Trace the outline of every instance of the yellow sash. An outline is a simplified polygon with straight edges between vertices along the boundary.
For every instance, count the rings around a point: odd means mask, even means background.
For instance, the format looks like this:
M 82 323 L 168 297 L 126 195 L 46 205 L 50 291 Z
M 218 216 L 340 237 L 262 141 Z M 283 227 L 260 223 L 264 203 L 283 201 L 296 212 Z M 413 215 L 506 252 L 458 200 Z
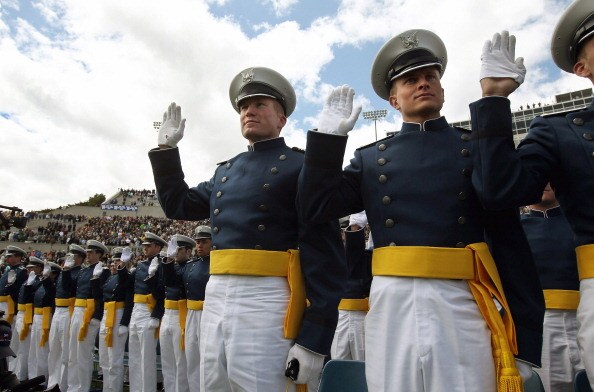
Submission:
M 575 249 L 577 258 L 577 262 L 579 278 L 580 280 L 594 278 L 594 244 L 580 246 Z
M 152 312 L 156 304 L 156 300 L 153 296 L 152 294 L 142 295 L 144 294 L 134 294 L 134 298 L 133 302 L 136 303 L 142 303 L 146 304 L 150 312 Z
M 579 306 L 580 295 L 579 291 L 573 290 L 556 290 L 548 289 L 543 291 L 545 302 L 546 309 L 573 310 L 577 310 L 578 304 Z
M 180 347 L 183 352 L 185 349 L 185 329 L 187 314 L 187 301 L 184 299 L 178 301 L 179 323 L 181 332 Z
M 492 350 L 496 370 L 498 391 L 523 391 L 522 381 L 516 367 L 513 354 L 517 354 L 517 346 L 515 328 L 495 263 L 485 243 L 475 243 L 463 248 L 415 247 L 384 247 L 374 249 L 372 263 L 372 275 L 404 276 L 411 277 L 446 279 L 466 279 L 479 309 L 491 331 L 492 339 Z M 496 298 L 505 310 L 503 317 L 498 310 L 492 298 Z
M 299 250 L 277 251 L 268 251 L 244 249 L 231 249 L 227 250 L 216 250 L 211 252 L 210 275 L 224 274 L 258 276 L 270 276 L 287 277 L 290 291 L 290 296 L 284 323 L 284 336 L 288 339 L 296 339 L 299 332 L 306 304 L 305 284 L 301 269 L 299 254 Z
M 19 340 L 23 342 L 29 334 L 30 330 L 30 326 L 33 320 L 33 303 L 27 303 L 25 304 L 18 304 L 17 309 L 24 312 L 23 325 L 19 333 Z
M 56 298 L 55 301 L 55 305 L 58 307 L 67 307 L 69 308 L 69 312 L 70 318 L 72 315 L 76 298 L 72 297 L 73 298 Z
M 76 298 L 74 305 L 76 307 L 86 307 L 83 316 L 83 320 L 77 337 L 78 341 L 84 341 L 87 335 L 88 329 L 89 324 L 91 320 L 95 310 L 95 304 L 94 299 L 82 299 Z
M 38 315 L 42 315 L 42 333 L 39 344 L 39 347 L 44 347 L 49 337 L 49 332 L 51 323 L 52 307 L 45 307 L 41 308 L 35 307 L 34 310 L 34 314 Z
M 15 304 L 11 296 L 10 295 L 6 295 L 4 296 L 0 296 L 0 302 L 6 302 L 7 304 L 7 311 L 5 317 L 6 321 L 7 321 L 11 324 L 12 324 L 14 320 L 15 308 Z
M 204 302 L 203 300 L 187 300 L 187 309 L 192 310 L 203 310 Z
M 113 347 L 113 329 L 115 324 L 116 314 L 116 309 L 120 309 L 124 308 L 125 304 L 124 302 L 109 301 L 104 303 L 105 321 L 106 335 L 104 339 L 107 347 Z
M 341 310 L 358 311 L 363 311 L 367 312 L 369 309 L 369 302 L 368 298 L 358 299 L 350 299 L 342 298 L 337 309 Z

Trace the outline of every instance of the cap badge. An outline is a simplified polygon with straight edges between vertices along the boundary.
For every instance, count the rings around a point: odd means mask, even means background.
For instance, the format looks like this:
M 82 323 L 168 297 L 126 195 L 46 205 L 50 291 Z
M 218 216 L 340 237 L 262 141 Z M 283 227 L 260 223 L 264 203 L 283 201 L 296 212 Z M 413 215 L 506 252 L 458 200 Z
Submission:
M 254 69 L 252 68 L 244 72 L 241 73 L 242 77 L 242 82 L 244 83 L 248 83 L 252 81 L 254 77 Z
M 415 48 L 419 46 L 419 42 L 417 37 L 416 36 L 417 32 L 416 31 L 410 35 L 403 37 L 398 37 L 401 39 L 403 47 L 406 49 L 411 49 Z

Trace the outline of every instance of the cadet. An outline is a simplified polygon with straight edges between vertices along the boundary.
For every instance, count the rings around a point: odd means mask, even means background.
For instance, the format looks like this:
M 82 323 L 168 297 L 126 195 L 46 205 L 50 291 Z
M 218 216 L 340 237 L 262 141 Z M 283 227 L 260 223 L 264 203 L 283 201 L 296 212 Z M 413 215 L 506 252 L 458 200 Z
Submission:
M 474 178 L 479 186 L 482 201 L 488 208 L 499 209 L 503 207 L 529 205 L 539 200 L 548 181 L 554 188 L 562 209 L 575 235 L 581 297 L 577 313 L 578 329 L 578 341 L 584 363 L 592 388 L 594 385 L 594 197 L 594 106 L 570 113 L 535 118 L 526 137 L 515 151 L 512 140 L 511 111 L 506 97 L 519 86 L 511 78 L 502 77 L 495 80 L 480 81 L 489 90 L 483 95 L 498 95 L 471 105 L 470 109 L 478 120 L 473 123 L 476 155 L 475 160 L 480 169 L 480 175 Z M 563 70 L 594 82 L 594 4 L 589 0 L 577 0 L 569 6 L 556 25 L 551 42 L 552 59 Z M 491 62 L 513 74 L 518 73 L 508 53 L 502 50 L 502 55 L 485 57 L 483 64 Z
M 579 283 L 575 250 L 574 235 L 556 199 L 553 189 L 547 184 L 543 193 L 541 201 L 529 207 L 529 211 L 521 216 L 521 221 L 532 250 L 544 292 L 546 308 L 544 323 L 542 362 L 542 368 L 537 370 L 547 392 L 572 392 L 575 373 L 583 367 L 577 343 L 577 333 L 576 310 L 579 303 Z
M 128 335 L 128 327 L 131 316 L 133 303 L 133 283 L 130 275 L 126 267 L 133 253 L 129 247 L 123 248 L 117 247 L 112 250 L 111 267 L 94 271 L 94 278 L 91 282 L 95 303 L 103 303 L 103 314 L 99 330 L 99 364 L 102 370 L 104 392 L 115 392 L 123 390 L 124 374 L 124 362 L 125 345 Z
M 0 277 L 0 311 L 4 311 L 6 321 L 10 323 L 13 331 L 11 341 L 10 349 L 17 353 L 19 344 L 18 332 L 15 328 L 15 316 L 17 312 L 17 301 L 20 288 L 27 279 L 27 273 L 26 269 L 22 263 L 27 252 L 16 246 L 10 245 L 6 247 L 5 258 L 5 263 L 11 268 Z M 9 365 L 9 369 L 14 372 L 17 360 L 10 358 Z
M 339 316 L 336 330 L 332 344 L 331 353 L 331 359 L 342 359 L 365 360 L 364 327 L 364 322 L 369 306 L 369 293 L 371 281 L 371 250 L 366 249 L 365 233 L 367 224 L 367 219 L 365 211 L 350 215 L 346 220 L 347 227 L 343 228 L 348 276 L 346 290 L 339 304 Z
M 375 92 L 401 113 L 404 122 L 399 134 L 358 149 L 349 166 L 341 171 L 347 132 L 353 127 L 360 110 L 352 108 L 354 91 L 346 86 L 335 89 L 329 98 L 319 120 L 319 132 L 309 132 L 304 168 L 299 182 L 302 213 L 317 222 L 365 209 L 373 234 L 373 279 L 370 295 L 370 310 L 365 321 L 366 376 L 370 391 L 490 391 L 522 388 L 512 353 L 538 366 L 542 336 L 543 298 L 535 267 L 515 209 L 488 214 L 483 210 L 471 181 L 472 163 L 468 131 L 450 127 L 440 112 L 445 101 L 440 79 L 448 62 L 445 46 L 438 36 L 427 30 L 408 30 L 389 40 L 380 50 L 373 64 L 371 78 Z M 504 308 L 501 317 L 492 300 L 493 295 Z M 521 369 L 527 378 L 532 374 L 530 366 L 524 363 Z M 489 236 L 491 250 L 485 243 L 485 231 Z
M 86 259 L 87 265 L 81 269 L 76 281 L 76 296 L 70 328 L 69 344 L 68 381 L 68 392 L 86 392 L 90 390 L 93 368 L 93 351 L 103 310 L 101 304 L 96 304 L 93 297 L 91 282 L 96 265 L 101 266 L 101 259 L 109 252 L 107 247 L 101 242 L 94 240 L 88 240 L 86 246 Z
M 163 289 L 158 282 L 159 254 L 167 242 L 155 234 L 147 231 L 142 243 L 144 255 L 146 259 L 139 263 L 132 274 L 132 280 L 134 284 L 134 303 L 130 322 L 129 337 L 129 362 L 130 392 L 137 392 L 141 391 L 146 392 L 155 391 L 157 386 L 156 351 L 159 324 L 163 313 Z
M 86 257 L 86 250 L 80 246 L 75 244 L 71 244 L 63 266 L 64 268 L 55 281 L 56 288 L 55 309 L 50 328 L 49 343 L 48 370 L 49 374 L 48 381 L 48 391 L 66 391 L 68 386 L 68 369 L 70 318 L 73 311 L 76 294 L 76 283 L 81 269 L 81 265 Z
M 324 360 L 329 351 L 337 319 L 337 309 L 345 273 L 344 250 L 340 241 L 338 224 L 306 225 L 301 220 L 296 207 L 297 182 L 303 161 L 303 152 L 287 147 L 280 133 L 296 104 L 295 92 L 289 82 L 279 72 L 263 67 L 254 67 L 243 70 L 232 80 L 229 91 L 230 103 L 238 113 L 242 135 L 249 143 L 248 150 L 220 164 L 211 180 L 191 188 L 184 182 L 177 143 L 183 135 L 186 120 L 181 118 L 181 109 L 173 102 L 166 113 L 159 134 L 159 148 L 149 152 L 160 202 L 168 218 L 188 220 L 210 219 L 212 230 L 211 276 L 208 283 L 200 333 L 201 391 L 257 390 L 261 392 L 286 390 L 288 380 L 284 376 L 287 363 L 292 362 L 288 374 L 299 384 L 317 384 Z M 305 291 L 300 276 L 301 268 L 305 282 Z M 305 295 L 311 305 L 305 309 Z M 295 363 L 301 364 L 297 373 Z
M 187 301 L 182 277 L 187 266 L 187 262 L 191 259 L 193 250 L 196 245 L 195 240 L 180 234 L 175 234 L 169 241 L 167 251 L 167 257 L 164 261 L 162 270 L 165 289 L 165 312 L 162 319 L 159 337 L 164 389 L 168 391 L 178 392 L 190 390 L 188 382 L 188 371 L 185 350 L 185 343 L 187 308 Z

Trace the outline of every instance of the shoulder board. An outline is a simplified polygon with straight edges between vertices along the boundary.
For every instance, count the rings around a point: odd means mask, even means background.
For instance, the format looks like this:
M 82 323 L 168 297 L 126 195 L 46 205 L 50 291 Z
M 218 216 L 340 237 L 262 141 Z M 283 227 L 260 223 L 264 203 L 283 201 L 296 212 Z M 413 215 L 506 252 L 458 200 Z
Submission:
M 302 153 L 305 153 L 305 150 L 298 147 L 292 147 L 291 150 L 294 151 Z
M 455 126 L 457 127 L 453 127 L 456 129 L 462 132 L 467 133 L 471 133 L 471 130 L 466 128 Z
M 362 146 L 356 149 L 357 150 L 363 149 L 366 148 L 373 146 L 382 141 L 387 140 L 392 138 L 400 132 L 395 132 L 395 133 L 384 138 Z
M 559 117 L 564 117 L 572 113 L 578 112 L 582 111 L 588 108 L 582 108 L 580 109 L 576 109 L 564 111 L 562 112 L 547 114 L 539 115 L 544 118 Z
M 216 164 L 218 166 L 225 164 L 230 161 L 227 160 L 225 161 L 223 161 Z

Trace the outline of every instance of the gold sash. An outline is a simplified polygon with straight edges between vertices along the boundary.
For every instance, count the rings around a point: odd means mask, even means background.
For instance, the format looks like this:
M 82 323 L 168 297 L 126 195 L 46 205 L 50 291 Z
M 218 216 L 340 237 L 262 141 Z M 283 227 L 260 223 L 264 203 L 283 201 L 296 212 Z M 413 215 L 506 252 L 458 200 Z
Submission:
M 492 338 L 492 350 L 496 370 L 498 391 L 523 391 L 523 385 L 513 355 L 517 353 L 517 346 L 515 328 L 495 263 L 485 243 L 475 243 L 463 248 L 420 247 L 415 246 L 407 247 L 390 246 L 374 249 L 372 260 L 372 275 L 403 276 L 425 278 L 448 279 L 466 279 L 480 311 L 484 318 L 491 332 Z M 500 314 L 492 298 L 496 298 L 505 310 L 504 315 Z
M 580 246 L 575 249 L 577 258 L 577 262 L 579 278 L 580 280 L 594 278 L 594 244 Z
M 83 321 L 81 325 L 77 339 L 80 341 L 84 341 L 87 335 L 88 329 L 89 324 L 91 320 L 95 310 L 95 303 L 94 299 L 84 299 L 76 298 L 74 305 L 76 307 L 84 307 L 85 309 L 83 316 Z
M 369 309 L 369 302 L 368 298 L 358 299 L 349 299 L 343 298 L 340 302 L 338 308 L 339 310 L 358 311 L 363 311 L 367 312 Z
M 548 289 L 543 291 L 545 302 L 546 309 L 573 310 L 577 310 L 578 304 L 579 306 L 580 295 L 579 291 L 571 290 L 556 290 Z
M 68 307 L 69 309 L 69 314 L 71 318 L 73 312 L 74 306 L 76 300 L 75 296 L 70 298 L 56 298 L 55 301 L 55 305 L 58 307 Z
M 109 301 L 104 303 L 105 321 L 106 335 L 104 339 L 107 347 L 113 347 L 113 329 L 115 324 L 116 314 L 116 309 L 123 309 L 126 303 L 122 302 Z
M 31 325 L 33 320 L 33 303 L 28 303 L 24 304 L 18 304 L 17 309 L 24 312 L 23 325 L 19 333 L 19 340 L 24 341 L 29 334 Z
M 38 315 L 42 315 L 42 333 L 39 344 L 39 347 L 44 347 L 49 337 L 49 332 L 51 323 L 52 307 L 45 307 L 41 308 L 35 307 L 34 310 L 34 314 Z
M 152 312 L 156 304 L 156 300 L 153 296 L 152 294 L 142 295 L 144 294 L 134 294 L 134 298 L 133 302 L 136 303 L 145 303 L 147 306 L 150 312 Z
M 203 300 L 187 300 L 187 309 L 192 310 L 203 310 L 204 302 Z
M 219 274 L 259 276 L 270 276 L 287 277 L 290 291 L 290 296 L 284 323 L 284 334 L 286 339 L 297 339 L 306 305 L 305 284 L 301 269 L 299 254 L 299 250 L 277 251 L 268 251 L 245 249 L 229 249 L 211 251 L 210 275 L 215 275 Z

